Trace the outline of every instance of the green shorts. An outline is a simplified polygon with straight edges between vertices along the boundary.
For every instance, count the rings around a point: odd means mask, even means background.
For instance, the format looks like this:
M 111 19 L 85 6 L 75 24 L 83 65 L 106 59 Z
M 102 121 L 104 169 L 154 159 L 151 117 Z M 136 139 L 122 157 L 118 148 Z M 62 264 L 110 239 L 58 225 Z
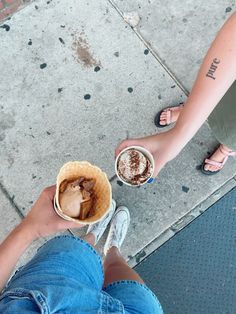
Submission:
M 211 114 L 208 119 L 209 124 L 213 134 L 219 142 L 225 145 L 231 149 L 231 150 L 236 151 L 236 80 L 228 90 L 214 110 Z

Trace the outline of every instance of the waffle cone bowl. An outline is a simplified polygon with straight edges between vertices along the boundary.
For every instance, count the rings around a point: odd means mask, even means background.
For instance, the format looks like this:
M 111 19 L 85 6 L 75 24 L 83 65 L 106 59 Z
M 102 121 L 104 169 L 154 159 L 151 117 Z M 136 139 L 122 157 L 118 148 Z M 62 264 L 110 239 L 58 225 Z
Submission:
M 58 174 L 57 179 L 56 194 L 54 200 L 54 204 L 55 210 L 59 216 L 67 220 L 76 222 L 80 224 L 92 224 L 102 219 L 106 214 L 109 210 L 112 198 L 111 186 L 106 174 L 99 168 L 93 165 L 86 161 L 72 161 L 74 162 L 69 162 L 63 165 Z M 82 177 L 86 180 L 92 180 L 95 182 L 93 188 L 93 195 L 94 199 L 93 204 L 93 214 L 86 218 L 82 219 L 78 217 L 72 217 L 65 213 L 65 209 L 61 207 L 60 202 L 60 194 L 61 188 L 60 188 L 65 180 L 72 181 Z

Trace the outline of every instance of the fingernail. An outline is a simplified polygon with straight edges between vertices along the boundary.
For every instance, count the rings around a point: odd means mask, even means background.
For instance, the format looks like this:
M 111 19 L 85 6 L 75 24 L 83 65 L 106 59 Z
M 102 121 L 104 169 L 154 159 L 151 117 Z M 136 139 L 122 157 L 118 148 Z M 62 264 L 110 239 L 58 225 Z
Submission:
M 155 179 L 154 178 L 150 178 L 147 182 L 148 183 L 153 183 Z

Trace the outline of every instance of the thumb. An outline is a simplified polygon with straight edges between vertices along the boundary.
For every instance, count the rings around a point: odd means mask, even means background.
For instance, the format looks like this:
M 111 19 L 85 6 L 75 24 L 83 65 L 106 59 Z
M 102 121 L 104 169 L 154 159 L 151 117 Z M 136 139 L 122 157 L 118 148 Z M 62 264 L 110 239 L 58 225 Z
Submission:
M 133 146 L 138 144 L 138 140 L 134 139 L 129 139 L 122 141 L 117 147 L 115 151 L 115 157 L 117 157 L 122 150 L 130 146 Z

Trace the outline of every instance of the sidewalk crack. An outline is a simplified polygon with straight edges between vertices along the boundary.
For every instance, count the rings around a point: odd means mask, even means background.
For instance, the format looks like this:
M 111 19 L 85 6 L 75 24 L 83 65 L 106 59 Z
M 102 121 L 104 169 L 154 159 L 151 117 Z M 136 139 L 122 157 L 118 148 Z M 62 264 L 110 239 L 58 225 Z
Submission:
M 18 205 L 15 203 L 14 199 L 15 198 L 10 195 L 10 194 L 1 182 L 0 183 L 0 189 L 7 199 L 8 199 L 10 203 L 14 208 L 22 220 L 24 217 L 24 216 Z
M 182 91 L 186 96 L 189 96 L 189 92 L 187 89 L 180 81 L 176 76 L 162 60 L 160 56 L 158 54 L 140 33 L 137 29 L 136 27 L 131 27 L 131 28 L 136 35 L 141 41 L 148 49 L 153 56 L 165 71 L 173 80 L 176 84 Z M 115 3 L 113 0 L 108 0 L 108 1 L 118 13 L 122 18 L 125 22 L 124 15 L 124 14 Z

